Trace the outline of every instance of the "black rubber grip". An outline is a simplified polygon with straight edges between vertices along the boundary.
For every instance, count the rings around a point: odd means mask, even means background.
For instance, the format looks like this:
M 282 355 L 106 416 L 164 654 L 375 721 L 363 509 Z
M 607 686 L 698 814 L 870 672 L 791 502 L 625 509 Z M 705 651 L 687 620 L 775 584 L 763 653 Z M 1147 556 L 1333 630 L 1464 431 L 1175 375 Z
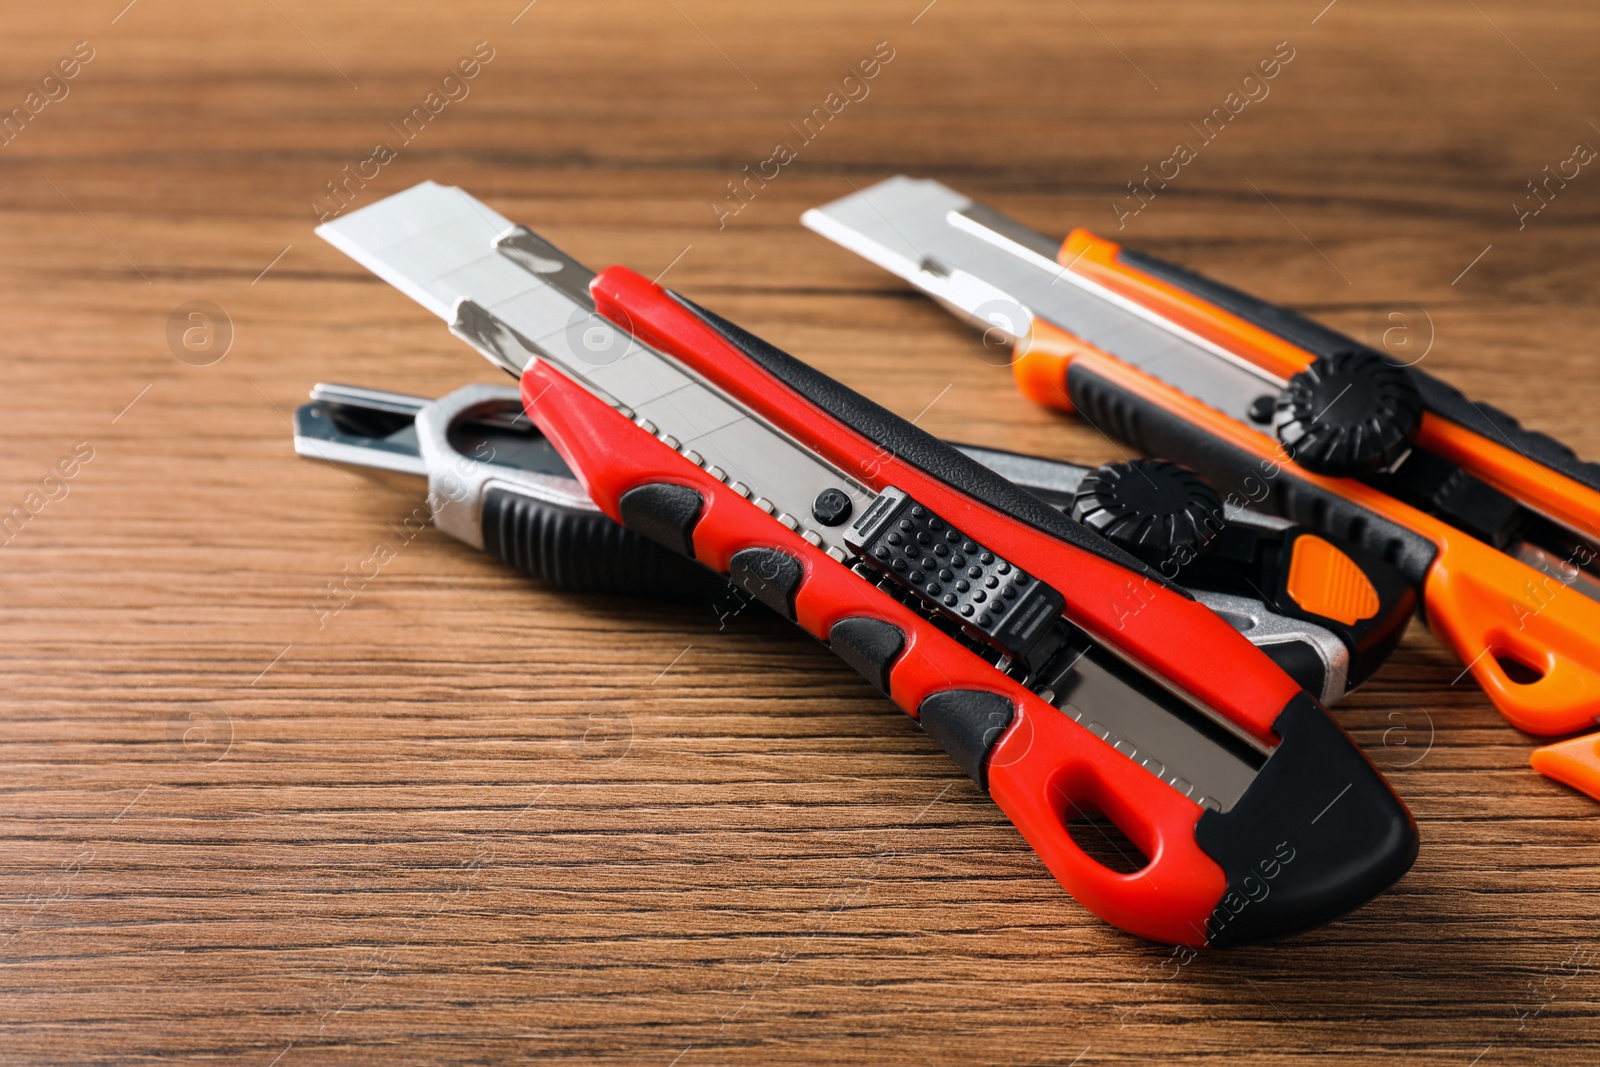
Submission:
M 795 393 L 897 458 L 992 509 L 1073 546 L 1098 555 L 1192 599 L 1190 594 L 1166 580 L 1155 570 L 1026 491 L 950 446 L 771 344 L 675 293 L 670 295 L 761 368 Z
M 890 693 L 890 673 L 894 664 L 905 649 L 906 639 L 904 632 L 890 623 L 872 617 L 848 617 L 837 622 L 831 627 L 828 645 L 838 657 L 886 694 Z
M 794 601 L 804 578 L 804 567 L 797 558 L 779 549 L 763 547 L 748 547 L 735 552 L 729 562 L 729 581 L 734 587 L 747 593 L 773 611 L 792 622 L 796 620 Z
M 693 532 L 704 507 L 704 497 L 696 489 L 671 483 L 661 482 L 641 485 L 624 492 L 618 502 L 619 517 L 625 527 L 682 556 L 694 558 Z
M 987 761 L 989 753 L 1015 717 L 1015 706 L 1005 697 L 988 691 L 952 689 L 934 693 L 923 700 L 918 711 L 919 723 L 983 791 L 987 792 Z
M 1426 410 L 1516 451 L 1592 489 L 1600 491 L 1600 464 L 1581 460 L 1567 445 L 1548 435 L 1523 428 L 1516 418 L 1490 405 L 1474 402 L 1454 387 L 1414 366 L 1404 365 L 1384 353 L 1288 309 L 1280 307 L 1184 268 L 1146 254 L 1125 250 L 1118 257 L 1128 265 L 1193 294 L 1317 356 L 1330 356 L 1336 352 L 1367 351 L 1405 370 L 1420 393 Z
M 876 501 L 845 536 L 845 544 L 858 553 L 863 563 L 891 579 L 928 609 L 1035 670 L 1053 649 L 1050 636 L 1064 609 L 1064 596 L 1048 583 L 1031 576 L 998 553 L 972 539 L 952 523 L 894 487 L 885 487 Z
M 727 581 L 710 570 L 617 523 L 598 511 L 568 507 L 494 486 L 485 493 L 482 508 L 482 528 L 485 551 L 528 575 L 562 590 L 644 596 L 662 599 L 704 601 L 728 594 Z
M 1298 478 L 1290 466 L 1258 457 L 1213 435 L 1075 361 L 1067 367 L 1067 392 L 1074 406 L 1098 428 L 1144 452 L 1177 460 L 1202 473 L 1226 499 L 1287 518 L 1357 544 L 1396 568 L 1414 586 L 1421 587 L 1437 552 L 1431 541 L 1371 511 Z

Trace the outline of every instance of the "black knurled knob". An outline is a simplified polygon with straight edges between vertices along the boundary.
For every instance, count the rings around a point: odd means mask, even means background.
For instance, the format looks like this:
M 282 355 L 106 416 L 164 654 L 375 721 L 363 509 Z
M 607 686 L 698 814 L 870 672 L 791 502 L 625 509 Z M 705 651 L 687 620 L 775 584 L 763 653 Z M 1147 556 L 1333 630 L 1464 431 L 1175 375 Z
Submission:
M 1173 562 L 1179 565 L 1206 548 L 1224 523 L 1224 507 L 1215 489 L 1189 468 L 1164 460 L 1140 459 L 1104 465 L 1089 473 L 1081 483 L 1072 503 L 1071 516 L 1142 560 L 1156 565 Z
M 1410 447 L 1420 429 L 1423 407 L 1421 396 L 1408 374 L 1371 352 L 1346 351 L 1320 357 L 1290 379 L 1277 401 L 1274 418 L 1276 433 L 1298 464 L 1315 473 L 1343 477 L 1363 477 L 1385 468 Z

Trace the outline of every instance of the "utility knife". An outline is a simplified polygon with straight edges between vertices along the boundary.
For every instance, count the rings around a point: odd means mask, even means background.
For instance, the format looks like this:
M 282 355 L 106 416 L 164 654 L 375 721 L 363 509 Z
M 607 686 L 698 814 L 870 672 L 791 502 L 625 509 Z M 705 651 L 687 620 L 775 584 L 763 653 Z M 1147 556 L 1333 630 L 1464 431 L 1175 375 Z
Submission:
M 968 457 L 733 324 L 621 266 L 592 272 L 545 240 L 456 189 L 427 182 L 318 227 L 318 234 L 444 321 L 458 338 L 519 380 L 523 406 L 600 510 L 626 528 L 708 568 L 811 634 L 890 696 L 993 798 L 1063 887 L 1093 913 L 1128 932 L 1169 943 L 1222 945 L 1295 932 L 1355 908 L 1404 874 L 1416 855 L 1416 827 L 1402 802 L 1320 704 L 1226 621 L 1144 562 Z M 1096 812 L 1111 820 L 1143 858 L 1131 873 L 1102 864 L 1075 841 L 1070 824 Z M 1117 612 L 1131 579 L 1147 596 L 1139 611 Z
M 1400 575 L 1373 555 L 1272 516 L 1226 507 L 1204 479 L 1167 461 L 1139 459 L 1093 467 L 978 446 L 953 444 L 963 453 L 1142 558 L 1174 561 L 1169 576 L 1256 644 L 1304 689 L 1331 705 L 1368 680 L 1396 647 L 1414 611 L 1415 593 Z M 525 413 L 516 387 L 470 385 L 435 400 L 353 386 L 320 383 L 293 415 L 296 453 L 380 478 L 404 477 L 410 492 L 423 487 L 433 522 L 444 532 L 559 590 L 726 604 L 738 594 L 715 572 L 615 523 L 593 503 L 551 442 Z M 1144 602 L 1130 579 L 1123 611 L 1138 611 Z

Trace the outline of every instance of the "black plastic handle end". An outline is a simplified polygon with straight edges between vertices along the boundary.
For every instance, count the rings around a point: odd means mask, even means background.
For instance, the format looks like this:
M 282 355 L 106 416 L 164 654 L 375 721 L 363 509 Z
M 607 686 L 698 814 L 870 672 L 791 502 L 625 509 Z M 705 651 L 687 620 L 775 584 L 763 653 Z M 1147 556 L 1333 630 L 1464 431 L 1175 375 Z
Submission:
M 1301 693 L 1288 704 L 1273 725 L 1281 742 L 1238 802 L 1226 813 L 1209 811 L 1196 826 L 1196 843 L 1223 867 L 1228 879 L 1227 891 L 1208 924 L 1208 944 L 1233 945 L 1290 935 L 1337 918 L 1359 907 L 1394 883 L 1410 869 L 1418 853 L 1418 829 L 1409 811 L 1355 743 L 1313 698 Z
M 482 528 L 485 551 L 528 575 L 565 591 L 616 594 L 674 600 L 712 600 L 727 593 L 726 579 L 651 539 L 624 527 L 595 509 L 565 506 L 496 486 L 485 492 L 482 504 Z

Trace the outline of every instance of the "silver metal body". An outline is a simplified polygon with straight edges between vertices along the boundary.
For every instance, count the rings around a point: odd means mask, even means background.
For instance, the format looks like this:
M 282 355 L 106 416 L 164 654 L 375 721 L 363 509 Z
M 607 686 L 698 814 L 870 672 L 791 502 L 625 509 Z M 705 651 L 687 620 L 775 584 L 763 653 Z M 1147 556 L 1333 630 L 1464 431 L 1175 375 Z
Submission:
M 1261 600 L 1191 587 L 1196 599 L 1220 615 L 1258 647 L 1295 642 L 1309 645 L 1320 658 L 1324 669 L 1323 692 L 1319 696 L 1323 703 L 1332 705 L 1348 694 L 1350 658 L 1348 648 L 1331 631 L 1304 621 L 1290 618 L 1271 612 Z
M 440 530 L 481 551 L 483 498 L 491 488 L 500 488 L 565 508 L 598 511 L 575 478 L 526 470 L 465 455 L 450 444 L 449 429 L 464 420 L 493 419 L 530 426 L 522 412 L 520 393 L 515 387 L 469 385 L 435 400 L 349 386 L 320 384 L 311 390 L 311 403 L 296 412 L 295 448 L 298 454 L 364 472 L 382 472 L 412 476 L 427 483 L 427 501 Z M 1346 696 L 1349 653 L 1343 642 L 1325 628 L 1274 613 L 1260 600 L 1190 587 L 1190 592 L 1258 646 L 1298 641 L 1313 649 L 1323 662 L 1325 685 L 1319 699 L 1330 705 Z M 1080 465 L 972 446 L 955 446 L 968 455 L 1030 491 L 1070 497 L 1091 469 Z M 412 417 L 412 424 L 380 439 L 351 435 L 315 413 L 321 403 Z M 1285 520 L 1242 510 L 1229 521 L 1280 529 Z
M 509 373 L 519 375 L 532 358 L 543 359 L 808 540 L 842 561 L 848 554 L 838 529 L 812 523 L 810 507 L 821 490 L 835 487 L 848 495 L 857 514 L 866 510 L 875 493 L 791 439 L 674 359 L 645 345 L 596 313 L 586 287 L 594 273 L 460 190 L 428 182 L 318 227 L 318 234 L 450 324 L 451 330 Z
M 357 387 L 319 384 L 311 390 L 311 401 L 332 403 L 365 411 L 398 416 L 411 422 L 406 433 L 379 438 L 353 435 L 343 432 L 330 421 L 317 419 L 312 412 L 296 413 L 294 444 L 297 454 L 365 472 L 378 471 L 427 479 L 428 469 L 417 441 L 414 424 L 417 414 L 433 402 L 407 395 Z
M 500 488 L 563 507 L 599 511 L 575 480 L 488 462 L 462 454 L 449 443 L 448 431 L 457 421 L 510 410 L 521 413 L 518 389 L 475 384 L 459 389 L 436 401 L 342 386 L 318 385 L 311 393 L 313 402 L 372 405 L 374 409 L 410 414 L 414 420 L 411 432 L 379 440 L 342 434 L 331 423 L 306 417 L 305 409 L 297 413 L 295 447 L 298 454 L 346 466 L 414 476 L 427 481 L 427 503 L 439 530 L 479 550 L 483 550 L 482 503 L 490 488 Z M 408 443 L 415 451 L 403 451 Z
M 1260 599 L 1189 587 L 1198 600 L 1219 614 L 1259 647 L 1292 642 L 1304 643 L 1318 655 L 1323 667 L 1323 691 L 1318 696 L 1326 704 L 1334 704 L 1349 692 L 1350 653 L 1343 641 L 1325 627 L 1272 612 Z M 1090 468 L 1037 457 L 967 445 L 955 446 L 968 456 L 1054 504 L 1075 494 Z M 1294 525 L 1289 520 L 1231 506 L 1224 507 L 1227 522 L 1280 531 Z
M 897 176 L 802 215 L 804 225 L 911 283 L 985 330 L 997 330 L 1013 341 L 1025 337 L 1035 317 L 1055 323 L 1070 323 L 1072 334 L 1168 382 L 1230 416 L 1247 422 L 1250 403 L 1265 392 L 1276 395 L 1285 383 L 1221 347 L 1154 314 L 1056 261 L 1060 244 L 935 181 Z

